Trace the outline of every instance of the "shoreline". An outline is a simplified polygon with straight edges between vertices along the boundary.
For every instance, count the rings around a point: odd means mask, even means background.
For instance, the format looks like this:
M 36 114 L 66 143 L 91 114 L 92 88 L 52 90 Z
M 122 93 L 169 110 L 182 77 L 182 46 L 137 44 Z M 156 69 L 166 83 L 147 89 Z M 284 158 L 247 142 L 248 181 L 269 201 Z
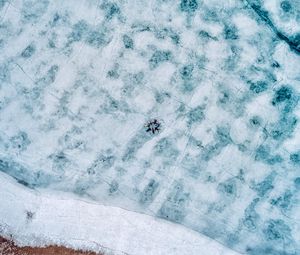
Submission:
M 0 236 L 0 254 L 3 255 L 104 255 L 104 253 L 98 253 L 91 251 L 76 250 L 62 246 L 50 245 L 51 246 L 41 247 L 35 247 L 27 246 L 21 247 L 15 244 L 13 240 L 9 240 L 5 238 Z

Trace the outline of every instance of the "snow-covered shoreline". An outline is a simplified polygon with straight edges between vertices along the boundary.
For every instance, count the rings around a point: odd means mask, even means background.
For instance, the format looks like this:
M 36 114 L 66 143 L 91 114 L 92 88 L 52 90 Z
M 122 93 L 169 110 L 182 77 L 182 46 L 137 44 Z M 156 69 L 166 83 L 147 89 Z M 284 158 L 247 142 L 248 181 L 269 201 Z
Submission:
M 215 241 L 183 227 L 169 222 L 119 208 L 100 205 L 89 201 L 81 200 L 70 194 L 62 193 L 49 193 L 45 190 L 41 191 L 35 191 L 25 188 L 7 175 L 0 173 L 0 234 L 7 237 L 11 235 L 15 242 L 19 245 L 41 246 L 53 244 L 62 245 L 76 249 L 80 248 L 96 251 L 103 251 L 109 254 L 151 254 L 155 255 L 164 254 L 187 254 L 191 255 L 195 254 L 216 255 L 230 255 L 238 254 Z M 33 213 L 28 217 L 28 212 Z

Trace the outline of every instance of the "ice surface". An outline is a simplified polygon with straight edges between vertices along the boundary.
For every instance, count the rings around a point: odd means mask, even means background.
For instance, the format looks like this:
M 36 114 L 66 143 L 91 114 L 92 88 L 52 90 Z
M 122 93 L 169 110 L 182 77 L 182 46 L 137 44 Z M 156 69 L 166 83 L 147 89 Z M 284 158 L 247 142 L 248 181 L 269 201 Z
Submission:
M 299 126 L 300 64 L 300 4 L 298 0 L 225 0 L 165 0 L 65 1 L 1 0 L 0 8 L 0 171 L 16 180 L 23 188 L 18 191 L 3 182 L 0 189 L 4 197 L 9 187 L 18 202 L 34 196 L 34 200 L 44 201 L 46 194 L 52 195 L 49 204 L 59 203 L 62 192 L 71 195 L 70 202 L 85 199 L 92 201 L 104 212 L 114 207 L 114 214 L 127 209 L 129 217 L 140 218 L 138 225 L 149 219 L 163 226 L 178 224 L 175 228 L 180 232 L 187 228 L 194 232 L 193 237 L 203 241 L 203 234 L 237 252 L 253 255 L 266 254 L 294 255 L 300 253 L 300 130 Z M 120 250 L 138 255 L 138 246 L 130 247 L 126 233 L 122 228 L 124 243 Z M 56 237 L 40 232 L 36 232 L 59 241 L 62 232 L 49 232 Z M 112 248 L 114 239 L 97 240 L 100 244 Z M 148 229 L 157 243 L 162 238 L 158 231 Z M 36 226 L 48 225 L 42 216 Z M 77 210 L 68 226 L 73 229 L 72 221 L 82 210 Z M 9 220 L 6 212 L 0 220 L 4 223 Z M 20 214 L 16 213 L 15 220 L 24 228 L 19 218 Z M 30 232 L 24 232 L 27 241 L 31 240 Z M 10 209 L 21 203 L 12 202 Z M 148 247 L 143 250 L 146 255 Z

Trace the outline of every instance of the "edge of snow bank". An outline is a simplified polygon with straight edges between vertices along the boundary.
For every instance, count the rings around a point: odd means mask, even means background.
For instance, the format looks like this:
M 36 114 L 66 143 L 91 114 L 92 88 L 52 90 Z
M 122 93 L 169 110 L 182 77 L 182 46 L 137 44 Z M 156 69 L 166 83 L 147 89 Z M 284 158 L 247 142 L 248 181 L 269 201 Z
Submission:
M 204 253 L 208 255 L 237 255 L 240 254 L 205 236 L 179 225 L 149 216 L 115 207 L 104 206 L 90 201 L 81 200 L 75 195 L 57 192 L 39 191 L 27 189 L 5 174 L 0 173 L 0 234 L 7 237 L 11 236 L 18 245 L 41 246 L 53 244 L 66 246 L 75 249 L 86 249 L 98 252 L 102 251 L 108 254 L 152 255 L 163 255 L 168 254 L 177 255 L 198 255 Z M 32 216 L 26 213 L 33 212 Z

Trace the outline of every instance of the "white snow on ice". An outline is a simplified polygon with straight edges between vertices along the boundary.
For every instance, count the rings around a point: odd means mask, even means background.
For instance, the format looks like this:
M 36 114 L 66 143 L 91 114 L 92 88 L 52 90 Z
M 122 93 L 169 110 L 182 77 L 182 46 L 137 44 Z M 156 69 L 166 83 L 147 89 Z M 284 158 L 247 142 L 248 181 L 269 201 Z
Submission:
M 0 173 L 0 202 L 1 206 L 0 215 L 0 229 L 9 237 L 13 232 L 13 239 L 20 245 L 34 245 L 60 244 L 73 248 L 83 248 L 115 254 L 128 254 L 135 255 L 146 254 L 161 255 L 169 254 L 176 255 L 197 255 L 201 254 L 210 255 L 235 255 L 240 254 L 225 247 L 219 243 L 207 237 L 179 225 L 175 224 L 149 216 L 125 210 L 120 208 L 100 205 L 91 201 L 81 200 L 67 193 L 50 193 L 46 190 L 37 191 L 26 189 L 21 185 L 17 184 L 12 178 Z M 33 212 L 32 220 L 27 218 L 27 212 Z

